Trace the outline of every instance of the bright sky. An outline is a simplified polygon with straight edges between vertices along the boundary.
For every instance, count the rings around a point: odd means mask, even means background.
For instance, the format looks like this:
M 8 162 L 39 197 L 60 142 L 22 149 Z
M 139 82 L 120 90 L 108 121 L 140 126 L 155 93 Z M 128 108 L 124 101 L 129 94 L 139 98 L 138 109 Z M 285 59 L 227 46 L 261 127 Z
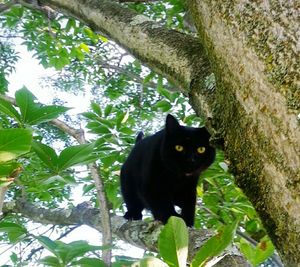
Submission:
M 16 65 L 16 70 L 9 78 L 10 83 L 9 86 L 9 95 L 13 97 L 16 90 L 20 89 L 24 86 L 34 94 L 41 103 L 48 104 L 52 104 L 52 99 L 58 95 L 55 91 L 48 88 L 46 90 L 41 87 L 39 78 L 55 74 L 55 69 L 45 69 L 37 63 L 39 62 L 31 57 L 32 53 L 28 52 L 24 46 L 19 45 L 15 48 L 19 52 L 20 58 Z M 66 106 L 74 108 L 68 112 L 71 116 L 82 112 L 87 110 L 90 104 L 89 99 L 89 93 L 84 94 L 72 95 L 67 93 L 61 92 L 58 96 L 66 102 Z M 82 101 L 83 98 L 88 101 Z

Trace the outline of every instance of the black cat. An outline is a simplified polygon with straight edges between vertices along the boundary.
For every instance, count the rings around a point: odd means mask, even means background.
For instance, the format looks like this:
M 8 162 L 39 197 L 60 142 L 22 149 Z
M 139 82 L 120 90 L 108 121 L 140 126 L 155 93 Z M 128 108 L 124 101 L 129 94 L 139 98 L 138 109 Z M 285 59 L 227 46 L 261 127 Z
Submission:
M 213 163 L 215 156 L 215 149 L 209 145 L 209 132 L 204 128 L 197 128 L 181 126 L 178 122 L 172 115 L 168 115 L 166 119 L 166 124 L 164 129 L 150 136 L 143 138 L 143 133 L 141 132 L 136 139 L 136 143 L 123 166 L 121 170 L 121 191 L 128 210 L 124 216 L 127 220 L 138 220 L 142 219 L 142 211 L 145 207 L 150 210 L 156 220 L 166 223 L 170 216 L 177 216 L 183 218 L 187 226 L 193 226 L 194 222 L 196 195 L 196 189 L 199 176 L 201 172 L 206 169 Z M 175 205 L 181 208 L 181 212 L 179 215 L 175 210 Z

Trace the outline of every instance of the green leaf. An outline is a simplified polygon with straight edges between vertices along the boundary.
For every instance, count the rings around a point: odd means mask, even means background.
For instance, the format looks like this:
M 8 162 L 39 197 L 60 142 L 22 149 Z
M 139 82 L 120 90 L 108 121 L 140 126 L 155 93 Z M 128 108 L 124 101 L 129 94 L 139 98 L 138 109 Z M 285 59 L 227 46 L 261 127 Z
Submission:
M 95 188 L 94 182 L 93 184 L 88 185 L 84 185 L 83 188 L 83 195 L 87 194 L 89 192 Z
M 16 253 L 13 252 L 10 257 L 11 260 L 16 266 L 19 259 Z
M 16 243 L 21 240 L 26 236 L 26 235 L 27 234 L 22 231 L 12 231 L 14 232 L 9 232 L 8 235 L 9 241 L 12 243 Z
M 89 47 L 85 44 L 83 43 L 80 44 L 80 49 L 87 53 L 91 52 L 90 51 Z
M 187 228 L 185 223 L 182 219 L 178 217 L 172 216 L 168 221 L 168 222 L 161 231 L 158 243 L 159 251 L 164 260 L 169 266 L 184 267 L 186 266 L 187 257 L 188 253 L 188 233 Z
M 23 118 L 27 116 L 28 106 L 31 105 L 35 104 L 34 101 L 37 98 L 25 87 L 23 87 L 23 88 L 17 91 L 16 90 L 15 96 L 16 102 L 18 106 L 19 107 Z
M 168 90 L 163 88 L 163 85 L 159 86 L 158 85 L 157 89 L 156 89 L 159 94 L 163 96 L 170 101 L 172 102 L 176 99 L 172 96 L 176 94 L 173 93 L 173 94 L 169 91 Z
M 19 6 L 14 6 L 10 8 L 8 12 L 5 13 L 6 18 L 6 22 L 7 26 L 11 28 L 15 28 L 20 20 L 23 14 L 24 8 Z
M 233 223 L 234 224 L 224 226 L 219 232 L 218 234 L 212 237 L 204 243 L 200 249 L 195 256 L 192 262 L 191 267 L 195 267 L 204 266 L 206 262 L 212 258 L 213 257 L 218 255 L 226 249 L 227 247 L 232 241 L 234 237 L 238 221 L 237 221 Z
M 72 146 L 67 148 L 62 151 L 58 158 L 58 169 L 61 171 L 78 164 L 84 164 L 92 161 L 95 160 L 95 156 L 93 155 L 94 143 L 90 143 L 92 144 L 85 144 L 76 146 Z
M 164 112 L 165 112 L 169 111 L 172 107 L 172 105 L 166 100 L 162 100 L 158 102 L 157 102 L 155 106 L 155 107 L 160 109 Z
M 102 42 L 107 43 L 108 41 L 108 40 L 105 36 L 101 35 L 98 35 L 98 37 Z
M 45 257 L 39 261 L 40 263 L 45 265 L 48 266 L 59 267 L 63 267 L 64 265 L 60 263 L 59 259 L 57 257 L 51 256 L 47 256 Z
M 57 252 L 57 247 L 58 247 L 57 243 L 53 241 L 49 238 L 45 236 L 41 236 L 43 235 L 39 236 L 35 236 L 35 237 L 39 242 L 42 246 L 51 252 L 56 256 L 59 256 Z
M 22 225 L 20 225 L 15 223 L 7 222 L 0 222 L 0 232 L 8 232 L 6 233 L 17 231 L 25 233 L 27 233 L 26 227 L 25 229 Z
M 104 156 L 101 158 L 101 162 L 105 165 L 104 166 L 108 167 L 112 165 L 112 164 L 118 160 L 119 152 L 116 152 L 112 153 L 108 154 L 110 155 Z
M 44 163 L 51 169 L 55 171 L 57 171 L 58 167 L 58 157 L 54 149 L 46 145 L 39 142 L 34 141 L 32 144 L 32 148 L 33 150 Z
M 75 19 L 71 18 L 69 18 L 65 28 L 66 33 L 67 32 L 71 30 L 71 28 L 76 28 L 76 23 Z
M 105 117 L 107 117 L 111 112 L 113 108 L 114 107 L 110 104 L 106 106 L 104 112 Z
M 240 245 L 240 249 L 241 251 L 251 263 L 252 265 L 256 266 L 263 262 L 267 259 L 273 254 L 275 249 L 272 243 L 268 238 L 264 237 L 257 245 L 258 246 L 254 247 L 245 240 L 241 239 Z
M 16 162 L 10 162 L 8 163 L 3 163 L 5 164 L 1 163 L 0 166 L 0 178 L 3 177 L 8 177 L 16 170 L 21 167 L 21 164 L 20 164 Z
M 131 128 L 127 127 L 121 127 L 119 130 L 120 132 L 127 135 L 131 135 L 135 133 Z
M 7 161 L 17 158 L 17 157 L 30 151 L 31 146 L 32 134 L 30 130 L 26 129 L 3 129 L 1 130 L 0 131 L 0 162 Z
M 12 104 L 1 98 L 0 99 L 0 112 L 1 112 L 6 115 L 10 117 L 15 119 L 18 122 L 22 121 L 21 120 L 20 115 L 17 111 L 13 106 Z
M 31 125 L 35 125 L 43 122 L 47 122 L 56 118 L 60 115 L 68 110 L 69 110 L 69 108 L 62 106 L 51 105 L 49 106 L 42 105 L 34 102 L 36 98 L 35 97 L 29 90 L 24 87 L 16 92 L 15 94 L 16 102 L 20 109 L 22 117 L 23 122 Z
M 146 84 L 155 77 L 156 73 L 151 71 L 144 79 L 143 82 L 143 84 Z
M 90 120 L 96 120 L 97 122 L 98 116 L 92 112 L 84 112 L 82 113 L 81 114 L 81 115 Z
M 72 265 L 76 266 L 85 267 L 106 267 L 107 265 L 101 260 L 97 258 L 83 258 L 78 261 L 74 262 Z
M 84 59 L 84 54 L 81 50 L 80 48 L 77 48 L 75 49 L 76 53 L 76 58 L 81 61 L 85 60 Z
M 100 104 L 98 104 L 94 102 L 92 102 L 91 105 L 91 107 L 94 113 L 95 112 L 100 118 L 102 115 L 102 111 L 99 105 Z
M 27 117 L 25 121 L 26 122 L 31 125 L 36 125 L 43 122 L 47 122 L 57 118 L 58 117 L 69 109 L 71 109 L 63 106 L 50 105 L 52 106 L 42 106 L 38 105 L 28 110 L 29 114 Z
M 128 120 L 129 116 L 129 112 L 127 109 L 127 111 L 124 115 L 123 119 L 121 120 L 121 124 L 127 123 L 125 122 Z
M 112 132 L 104 125 L 99 126 L 91 128 L 90 125 L 90 123 L 87 127 L 92 130 L 93 133 L 98 134 L 107 134 Z
M 27 230 L 22 226 L 18 224 L 14 223 L 6 222 L 1 222 L 0 225 L 0 232 L 6 232 L 10 241 L 10 242 L 14 243 L 18 241 L 27 234 Z
M 89 245 L 87 241 L 79 240 L 80 241 L 75 241 L 68 244 L 65 244 L 61 242 L 59 243 L 58 247 L 59 253 L 64 252 L 65 256 L 66 257 L 62 257 L 65 263 L 69 263 L 70 262 L 74 259 L 80 256 L 83 256 L 85 253 L 93 251 L 101 250 L 105 248 L 106 247 L 101 246 L 97 246 Z

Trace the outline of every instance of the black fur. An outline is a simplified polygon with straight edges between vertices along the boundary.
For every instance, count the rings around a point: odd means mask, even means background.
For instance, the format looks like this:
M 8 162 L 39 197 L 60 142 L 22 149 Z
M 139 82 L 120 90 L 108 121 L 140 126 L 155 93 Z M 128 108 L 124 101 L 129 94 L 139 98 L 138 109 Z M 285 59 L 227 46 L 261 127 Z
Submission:
M 129 220 L 138 220 L 142 219 L 142 211 L 145 207 L 151 211 L 155 219 L 166 223 L 170 216 L 175 216 L 182 217 L 188 226 L 192 226 L 194 222 L 197 183 L 200 173 L 211 165 L 215 157 L 215 149 L 209 145 L 209 132 L 204 128 L 197 128 L 181 126 L 178 122 L 172 115 L 167 115 L 166 124 L 164 129 L 150 136 L 144 138 L 141 132 L 136 139 L 136 143 L 123 166 L 121 170 L 121 189 L 123 197 L 127 207 L 127 211 L 124 217 Z M 204 147 L 206 152 L 199 154 L 196 150 L 200 147 Z M 181 214 L 176 213 L 174 206 L 181 207 Z M 183 147 L 183 150 L 179 152 L 174 148 L 179 145 Z

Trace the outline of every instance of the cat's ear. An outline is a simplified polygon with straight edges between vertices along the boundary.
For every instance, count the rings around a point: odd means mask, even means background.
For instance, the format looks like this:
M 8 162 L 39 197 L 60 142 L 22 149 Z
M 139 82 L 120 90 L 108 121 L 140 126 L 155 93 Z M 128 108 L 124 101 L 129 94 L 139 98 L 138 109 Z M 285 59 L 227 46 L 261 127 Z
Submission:
M 175 131 L 180 128 L 180 125 L 176 118 L 170 114 L 168 114 L 166 118 L 166 127 L 165 125 L 166 131 L 167 133 L 171 133 Z

